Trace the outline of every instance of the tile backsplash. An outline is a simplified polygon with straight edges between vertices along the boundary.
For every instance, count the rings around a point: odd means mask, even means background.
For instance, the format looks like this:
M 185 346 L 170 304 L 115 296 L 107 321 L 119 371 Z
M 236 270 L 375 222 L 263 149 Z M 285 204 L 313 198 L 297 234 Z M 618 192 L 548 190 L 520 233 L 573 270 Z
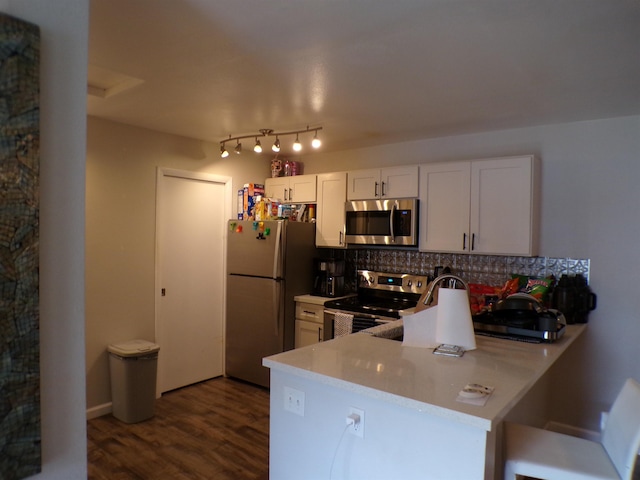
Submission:
M 501 285 L 514 274 L 542 277 L 553 275 L 558 279 L 563 274 L 581 274 L 589 281 L 590 259 L 565 258 L 476 255 L 430 253 L 407 250 L 363 248 L 344 251 L 348 275 L 355 277 L 356 270 L 365 269 L 390 273 L 407 273 L 425 275 L 432 275 L 436 266 L 450 267 L 452 272 L 470 283 L 479 283 L 496 286 Z

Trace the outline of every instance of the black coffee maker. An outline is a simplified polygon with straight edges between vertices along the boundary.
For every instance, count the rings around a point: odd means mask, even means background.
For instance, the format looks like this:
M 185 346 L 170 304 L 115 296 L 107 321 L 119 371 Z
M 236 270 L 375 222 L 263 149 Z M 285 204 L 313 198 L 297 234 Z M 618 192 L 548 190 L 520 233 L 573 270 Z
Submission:
M 588 313 L 596 308 L 596 296 L 590 289 L 584 276 L 579 274 L 572 276 L 563 274 L 560 279 L 553 292 L 552 299 L 552 307 L 563 313 L 568 324 L 581 323 L 586 323 L 588 320 Z
M 314 261 L 314 275 L 313 294 L 326 297 L 338 297 L 344 295 L 344 279 L 345 261 L 337 259 L 324 259 L 316 258 Z

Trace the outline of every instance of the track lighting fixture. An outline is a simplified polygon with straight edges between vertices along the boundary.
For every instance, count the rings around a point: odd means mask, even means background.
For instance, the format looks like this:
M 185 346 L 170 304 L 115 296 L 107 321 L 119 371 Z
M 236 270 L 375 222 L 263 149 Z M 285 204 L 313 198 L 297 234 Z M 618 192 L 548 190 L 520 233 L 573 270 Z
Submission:
M 317 149 L 321 146 L 322 142 L 321 141 L 318 137 L 317 134 L 317 130 L 316 132 L 313 139 L 311 144 L 313 148 Z
M 225 146 L 226 142 L 233 141 L 237 142 L 236 146 L 234 150 L 236 154 L 240 154 L 242 150 L 242 145 L 239 141 L 246 138 L 255 138 L 254 152 L 259 153 L 263 152 L 259 136 L 276 136 L 275 140 L 272 146 L 272 151 L 276 152 L 280 152 L 280 136 L 295 135 L 296 137 L 293 147 L 294 151 L 298 152 L 302 150 L 302 145 L 299 139 L 299 135 L 307 133 L 314 132 L 314 136 L 310 146 L 316 149 L 321 146 L 321 142 L 318 137 L 318 133 L 323 127 L 308 128 L 303 130 L 299 130 L 283 132 L 275 132 L 271 129 L 259 129 L 260 135 L 256 136 L 255 134 L 238 136 L 232 137 L 230 134 L 228 139 L 220 141 L 221 149 L 221 157 L 226 158 L 229 154 Z
M 302 146 L 300 142 L 297 133 L 296 135 L 296 139 L 294 143 L 293 144 L 293 150 L 297 152 L 301 151 L 302 150 Z

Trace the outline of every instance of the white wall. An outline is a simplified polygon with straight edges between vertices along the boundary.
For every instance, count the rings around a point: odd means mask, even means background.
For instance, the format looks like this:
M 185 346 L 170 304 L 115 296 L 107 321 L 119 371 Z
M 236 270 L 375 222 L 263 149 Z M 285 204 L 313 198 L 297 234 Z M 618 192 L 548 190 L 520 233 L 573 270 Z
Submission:
M 591 259 L 591 286 L 598 297 L 598 308 L 591 313 L 588 332 L 571 355 L 573 362 L 570 367 L 557 373 L 557 389 L 555 393 L 561 419 L 595 429 L 599 423 L 598 411 L 607 409 L 625 379 L 630 376 L 640 380 L 640 362 L 635 360 L 640 342 L 640 296 L 637 292 L 640 264 L 636 243 L 640 235 L 640 117 L 633 116 L 441 138 L 332 153 L 318 153 L 304 158 L 305 174 L 344 170 L 346 165 L 353 169 L 396 164 L 409 164 L 533 153 L 542 159 L 542 201 L 540 251 L 541 256 Z
M 218 145 L 88 117 L 86 201 L 86 335 L 87 403 L 91 415 L 103 413 L 111 401 L 107 349 L 108 344 L 139 338 L 155 341 L 154 293 L 155 271 L 155 198 L 156 166 L 213 174 L 232 178 L 234 193 L 247 182 L 261 183 L 270 173 L 270 156 L 258 157 L 251 151 L 221 159 Z M 236 199 L 234 195 L 232 208 L 235 213 Z
M 89 0 L 5 0 L 0 5 L 0 10 L 38 25 L 41 29 L 41 89 L 40 254 L 40 309 L 42 448 L 43 460 L 42 473 L 32 478 L 71 480 L 87 478 L 86 443 L 84 353 L 84 191 L 86 118 L 86 85 Z

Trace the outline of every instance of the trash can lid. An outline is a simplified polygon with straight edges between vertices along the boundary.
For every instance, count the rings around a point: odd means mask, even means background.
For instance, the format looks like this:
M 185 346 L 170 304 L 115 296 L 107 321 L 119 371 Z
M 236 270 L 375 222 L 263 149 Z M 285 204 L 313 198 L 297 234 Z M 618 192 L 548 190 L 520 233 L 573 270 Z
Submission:
M 133 340 L 116 344 L 108 345 L 108 350 L 110 353 L 114 353 L 120 356 L 125 357 L 143 356 L 152 353 L 158 352 L 160 348 L 159 345 L 153 343 L 145 340 Z

